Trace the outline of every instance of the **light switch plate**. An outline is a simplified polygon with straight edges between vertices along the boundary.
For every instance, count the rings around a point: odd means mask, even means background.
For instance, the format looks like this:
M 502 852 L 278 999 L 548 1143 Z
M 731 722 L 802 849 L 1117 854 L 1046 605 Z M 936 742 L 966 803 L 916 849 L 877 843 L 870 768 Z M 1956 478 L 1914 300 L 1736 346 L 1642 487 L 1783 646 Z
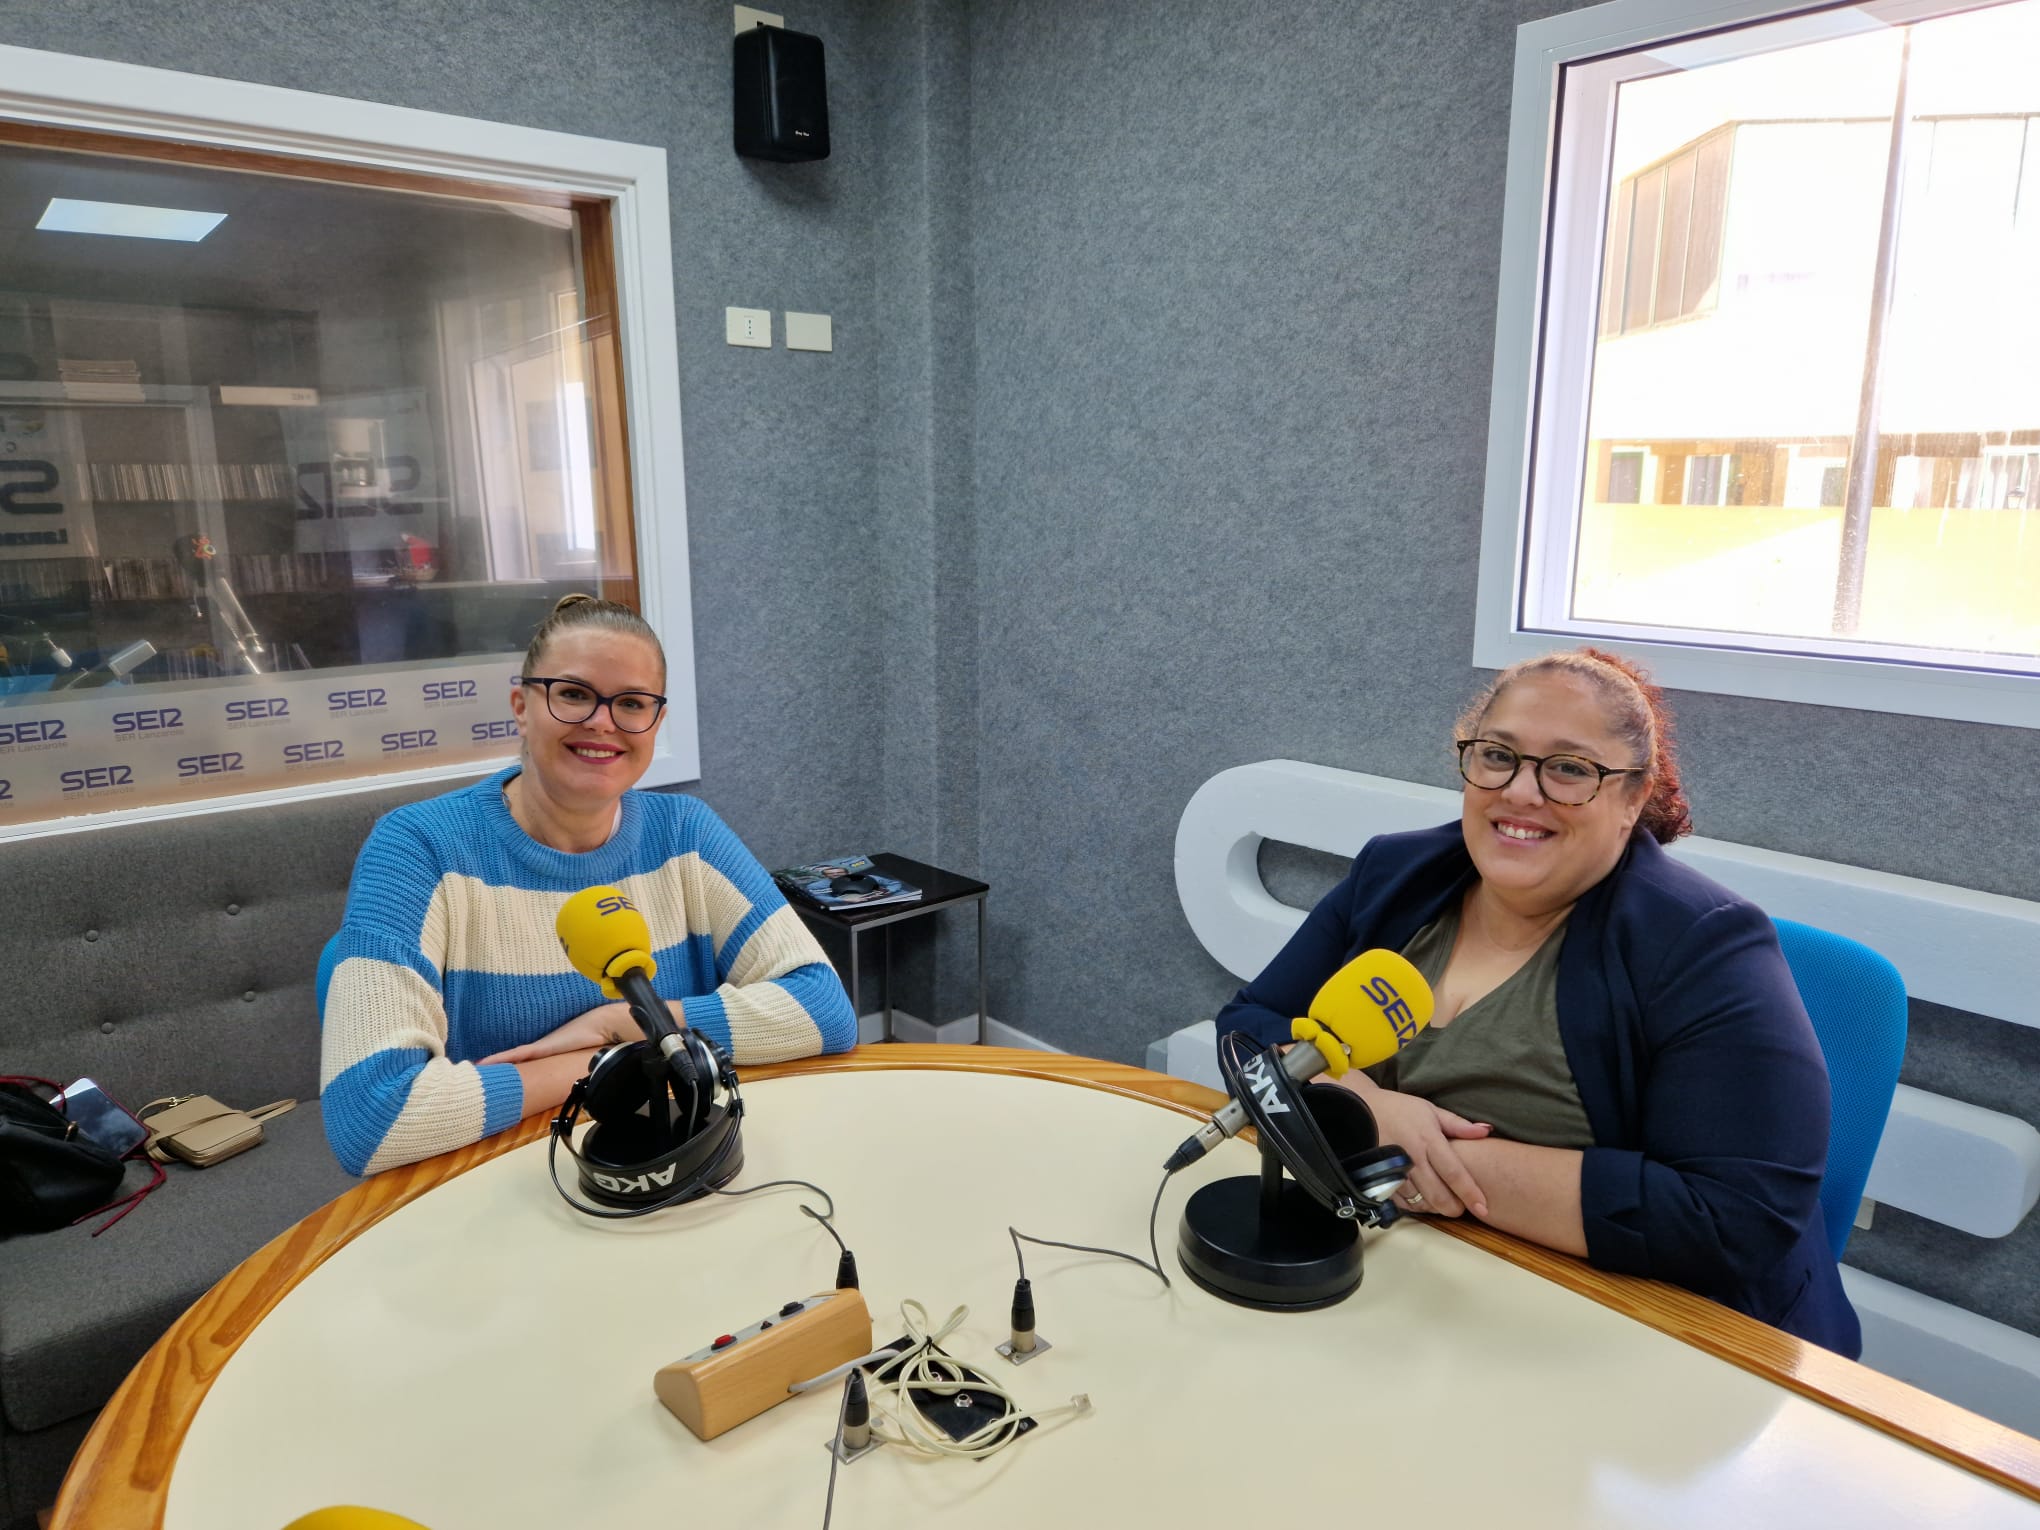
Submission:
M 764 348 L 770 348 L 772 344 L 771 311 L 751 308 L 727 307 L 726 312 L 726 337 L 728 345 Z
M 740 33 L 750 30 L 761 24 L 783 29 L 784 24 L 782 16 L 737 4 L 734 8 L 735 32 Z
M 789 311 L 785 315 L 787 349 L 828 352 L 833 350 L 831 316 L 824 314 L 800 313 Z

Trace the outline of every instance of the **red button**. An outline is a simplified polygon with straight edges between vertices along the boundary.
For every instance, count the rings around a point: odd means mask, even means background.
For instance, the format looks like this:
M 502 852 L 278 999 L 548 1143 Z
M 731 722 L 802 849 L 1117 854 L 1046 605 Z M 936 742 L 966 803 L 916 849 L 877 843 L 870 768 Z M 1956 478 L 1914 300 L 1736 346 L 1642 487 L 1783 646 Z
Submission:
M 725 1334 L 715 1339 L 712 1344 L 712 1349 L 720 1349 L 734 1343 L 734 1334 Z

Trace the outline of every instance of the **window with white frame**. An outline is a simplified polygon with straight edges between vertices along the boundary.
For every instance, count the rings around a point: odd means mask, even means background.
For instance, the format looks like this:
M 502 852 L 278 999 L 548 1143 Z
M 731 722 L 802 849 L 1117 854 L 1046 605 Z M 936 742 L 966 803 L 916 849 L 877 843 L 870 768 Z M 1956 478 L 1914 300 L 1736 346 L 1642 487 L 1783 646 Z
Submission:
M 2040 245 L 2040 0 L 1880 0 L 1813 10 L 1692 0 L 1621 0 L 1522 28 L 1519 43 L 1476 662 L 1498 665 L 1567 640 L 1609 640 L 1643 653 L 1668 683 L 1695 688 L 2040 726 Z
M 509 692 L 526 639 L 560 593 L 583 589 L 636 605 L 666 639 L 668 709 L 648 785 L 698 777 L 664 152 L 639 146 L 0 46 L 0 544 L 0 839 L 489 770 L 516 753 Z

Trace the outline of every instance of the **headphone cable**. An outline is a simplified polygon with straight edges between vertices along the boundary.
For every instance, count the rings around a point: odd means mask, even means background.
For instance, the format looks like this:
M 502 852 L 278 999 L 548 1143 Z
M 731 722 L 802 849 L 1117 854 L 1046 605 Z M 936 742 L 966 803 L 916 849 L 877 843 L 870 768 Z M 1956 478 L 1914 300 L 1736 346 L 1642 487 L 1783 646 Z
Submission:
M 1020 1280 L 1025 1281 L 1024 1255 L 1020 1246 L 1023 1242 L 1049 1247 L 1099 1254 L 1123 1260 L 1156 1275 L 1166 1288 L 1172 1284 L 1160 1261 L 1156 1232 L 1159 1204 L 1171 1176 L 1165 1173 L 1159 1186 L 1150 1212 L 1149 1231 L 1152 1262 L 1140 1260 L 1136 1255 L 1112 1249 L 1047 1239 L 1021 1233 L 1010 1225 L 1008 1230 L 1013 1242 Z
M 799 1186 L 812 1190 L 827 1203 L 828 1210 L 823 1212 L 805 1204 L 798 1205 L 799 1210 L 819 1223 L 837 1244 L 841 1253 L 847 1256 L 850 1252 L 831 1222 L 835 1212 L 833 1199 L 827 1191 L 809 1181 L 790 1178 L 765 1182 L 740 1189 L 709 1187 L 711 1195 L 737 1197 L 776 1187 Z
M 835 1430 L 830 1449 L 831 1463 L 825 1507 L 823 1530 L 829 1530 L 833 1507 L 833 1499 L 845 1430 L 851 1388 L 853 1384 L 855 1372 L 853 1367 L 852 1373 L 845 1377 L 844 1389 Z

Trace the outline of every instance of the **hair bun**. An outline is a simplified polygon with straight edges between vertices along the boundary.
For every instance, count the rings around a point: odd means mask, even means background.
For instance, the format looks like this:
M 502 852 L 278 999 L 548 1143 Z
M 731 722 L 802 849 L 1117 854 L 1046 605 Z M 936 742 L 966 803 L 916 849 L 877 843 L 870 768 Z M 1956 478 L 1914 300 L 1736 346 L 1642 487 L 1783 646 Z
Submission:
M 583 592 L 577 592 L 565 595 L 559 598 L 552 609 L 555 614 L 578 604 L 597 601 L 597 597 Z

